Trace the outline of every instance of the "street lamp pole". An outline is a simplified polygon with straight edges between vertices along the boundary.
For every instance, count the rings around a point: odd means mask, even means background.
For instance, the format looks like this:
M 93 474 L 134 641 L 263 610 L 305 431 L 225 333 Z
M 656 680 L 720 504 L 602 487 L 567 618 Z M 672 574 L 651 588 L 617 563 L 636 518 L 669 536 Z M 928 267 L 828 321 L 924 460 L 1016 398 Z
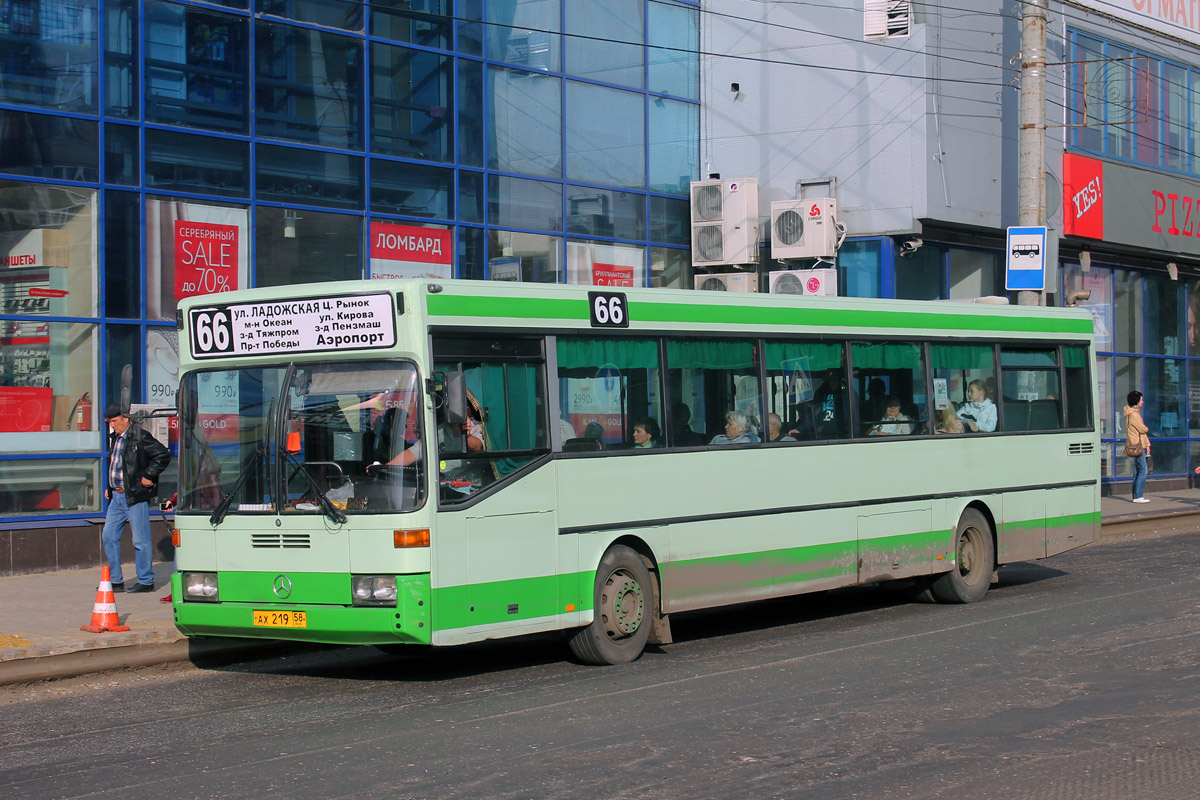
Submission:
M 1046 33 L 1048 0 L 1024 0 L 1022 25 L 1020 120 L 1018 171 L 1018 183 L 1019 225 L 1023 227 L 1042 227 L 1046 225 L 1045 190 L 1045 153 Z M 1036 291 L 1023 290 L 1018 292 L 1018 305 L 1043 305 L 1044 294 Z

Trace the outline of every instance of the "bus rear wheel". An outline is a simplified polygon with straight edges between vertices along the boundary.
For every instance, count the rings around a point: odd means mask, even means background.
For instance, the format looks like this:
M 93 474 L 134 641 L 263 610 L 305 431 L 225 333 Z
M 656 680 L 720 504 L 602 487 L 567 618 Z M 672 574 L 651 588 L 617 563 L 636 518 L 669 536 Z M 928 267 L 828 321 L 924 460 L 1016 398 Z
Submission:
M 650 633 L 652 617 L 657 607 L 652 576 L 637 551 L 623 545 L 615 545 L 606 552 L 597 569 L 594 591 L 594 618 L 592 623 L 574 633 L 568 642 L 572 652 L 583 663 L 597 665 L 612 665 L 632 662 L 641 655 Z
M 995 567 L 995 556 L 991 528 L 986 518 L 975 509 L 967 509 L 962 515 L 956 528 L 955 545 L 956 549 L 955 564 L 952 570 L 934 578 L 930 586 L 930 590 L 934 598 L 943 603 L 969 603 L 981 600 L 988 590 Z

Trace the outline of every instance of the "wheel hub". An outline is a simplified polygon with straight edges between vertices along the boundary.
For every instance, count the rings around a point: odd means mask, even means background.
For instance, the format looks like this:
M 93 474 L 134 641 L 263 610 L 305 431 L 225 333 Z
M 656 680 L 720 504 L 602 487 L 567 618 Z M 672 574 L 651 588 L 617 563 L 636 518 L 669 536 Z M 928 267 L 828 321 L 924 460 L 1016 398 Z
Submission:
M 619 571 L 611 576 L 605 587 L 605 630 L 612 637 L 617 638 L 631 635 L 639 629 L 644 612 L 644 599 L 642 587 L 631 575 Z

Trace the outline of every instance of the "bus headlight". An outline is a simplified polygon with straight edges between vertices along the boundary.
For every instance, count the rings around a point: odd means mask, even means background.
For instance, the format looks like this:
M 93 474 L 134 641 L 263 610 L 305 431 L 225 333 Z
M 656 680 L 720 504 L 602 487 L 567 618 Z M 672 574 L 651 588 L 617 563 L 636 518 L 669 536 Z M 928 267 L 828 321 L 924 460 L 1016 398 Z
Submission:
M 183 572 L 182 577 L 182 582 L 185 600 L 193 601 L 214 602 L 219 601 L 218 578 L 216 573 L 200 572 Z
M 353 605 L 358 606 L 382 606 L 395 607 L 397 598 L 396 576 L 368 575 L 354 575 L 352 579 L 352 587 Z

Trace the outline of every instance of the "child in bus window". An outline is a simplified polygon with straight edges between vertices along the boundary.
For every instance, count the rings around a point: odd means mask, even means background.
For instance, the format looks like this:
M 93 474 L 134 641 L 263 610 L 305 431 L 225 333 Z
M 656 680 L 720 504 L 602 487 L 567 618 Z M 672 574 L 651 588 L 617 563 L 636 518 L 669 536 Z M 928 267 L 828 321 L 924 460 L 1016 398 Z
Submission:
M 985 383 L 981 380 L 972 380 L 968 386 L 968 400 L 957 410 L 957 415 L 971 432 L 990 432 L 995 431 L 997 424 L 997 410 L 993 401 L 988 398 Z
M 957 415 L 953 407 L 949 406 L 941 411 L 937 425 L 935 429 L 935 433 L 940 434 L 961 434 L 965 430 L 963 422 Z

